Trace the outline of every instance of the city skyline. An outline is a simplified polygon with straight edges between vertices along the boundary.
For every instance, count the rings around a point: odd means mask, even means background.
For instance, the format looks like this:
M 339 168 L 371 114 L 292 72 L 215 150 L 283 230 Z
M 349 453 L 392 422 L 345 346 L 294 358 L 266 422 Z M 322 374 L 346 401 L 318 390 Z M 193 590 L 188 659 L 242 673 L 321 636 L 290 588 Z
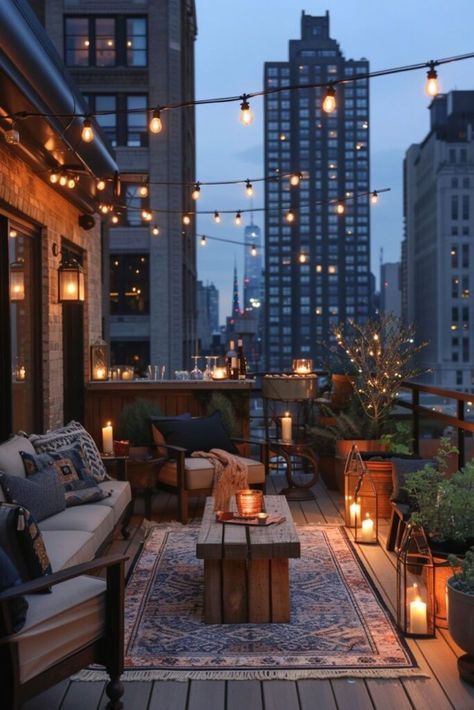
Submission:
M 207 0 L 197 0 L 198 36 L 196 44 L 196 98 L 203 98 L 257 90 L 263 86 L 263 62 L 284 60 L 287 55 L 289 39 L 298 36 L 301 12 L 317 15 L 330 11 L 332 35 L 337 38 L 347 58 L 359 59 L 366 56 L 374 70 L 460 54 L 472 50 L 469 18 L 474 19 L 474 5 L 466 0 L 458 1 L 454 17 L 451 8 L 438 0 L 431 3 L 429 15 L 421 15 L 413 4 L 403 0 L 392 7 L 378 6 L 363 0 L 356 5 L 347 0 L 337 2 L 291 4 L 278 0 L 262 0 L 258 4 L 245 0 L 236 5 Z M 402 166 L 405 149 L 425 136 L 429 98 L 424 94 L 425 71 L 373 79 L 370 84 L 371 98 L 371 187 L 391 187 L 372 213 L 372 252 L 371 271 L 378 276 L 379 248 L 383 246 L 386 261 L 400 260 L 400 245 L 403 233 L 402 190 Z M 255 117 L 252 126 L 245 128 L 238 121 L 238 105 L 234 103 L 197 108 L 197 179 L 240 179 L 263 176 L 263 101 L 253 100 L 252 107 Z M 207 247 L 198 249 L 198 279 L 214 281 L 221 294 L 220 323 L 230 312 L 232 293 L 232 267 L 235 255 L 241 284 L 243 275 L 244 247 L 209 241 Z M 198 209 L 243 209 L 251 206 L 241 185 L 224 187 L 203 188 Z M 440 67 L 439 74 L 442 91 L 471 88 L 472 60 Z M 238 229 L 229 215 L 216 226 L 209 215 L 198 218 L 198 231 L 243 242 L 246 219 Z M 263 187 L 256 185 L 253 207 L 263 206 Z M 255 223 L 263 229 L 263 214 L 255 211 Z M 402 121 L 399 107 L 407 107 L 407 121 Z M 396 41 L 388 44 L 387 31 Z

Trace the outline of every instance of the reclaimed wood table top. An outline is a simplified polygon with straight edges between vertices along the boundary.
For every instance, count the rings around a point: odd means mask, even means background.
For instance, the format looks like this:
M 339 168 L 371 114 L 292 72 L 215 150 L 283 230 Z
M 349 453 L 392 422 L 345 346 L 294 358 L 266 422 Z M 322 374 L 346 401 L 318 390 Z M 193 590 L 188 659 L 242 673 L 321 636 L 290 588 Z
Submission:
M 286 500 L 283 496 L 264 496 L 264 508 L 267 513 L 285 517 L 285 521 L 279 524 L 274 524 L 266 526 L 253 526 L 226 524 L 216 521 L 213 497 L 207 497 L 196 548 L 196 556 L 200 559 L 224 559 L 231 560 L 289 558 L 297 558 L 301 555 L 299 539 L 289 507 Z M 236 511 L 235 498 L 232 498 L 231 510 Z

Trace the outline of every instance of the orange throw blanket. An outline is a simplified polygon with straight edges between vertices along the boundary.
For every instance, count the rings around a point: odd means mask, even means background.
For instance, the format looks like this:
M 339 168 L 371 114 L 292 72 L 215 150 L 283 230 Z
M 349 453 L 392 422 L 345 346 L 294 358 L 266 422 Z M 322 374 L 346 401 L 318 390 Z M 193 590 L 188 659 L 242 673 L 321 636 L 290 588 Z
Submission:
M 248 469 L 246 464 L 240 459 L 226 451 L 219 449 L 211 449 L 211 452 L 196 451 L 191 454 L 192 457 L 208 459 L 214 469 L 213 489 L 212 492 L 215 502 L 214 510 L 230 511 L 230 498 L 239 490 L 248 488 Z

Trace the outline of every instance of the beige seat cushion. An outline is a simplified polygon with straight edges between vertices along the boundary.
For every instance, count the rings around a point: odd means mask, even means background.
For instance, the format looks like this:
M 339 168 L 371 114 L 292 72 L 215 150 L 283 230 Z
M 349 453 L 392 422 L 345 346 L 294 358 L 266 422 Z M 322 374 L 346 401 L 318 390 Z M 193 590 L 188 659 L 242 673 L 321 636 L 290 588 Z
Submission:
M 19 633 L 12 636 L 7 640 L 18 644 L 19 667 L 21 682 L 25 682 L 91 642 L 101 637 L 103 633 L 105 618 L 105 581 L 89 576 L 81 576 L 54 586 L 51 594 L 27 595 L 29 606 L 25 625 Z
M 66 530 L 80 531 L 94 534 L 99 545 L 112 533 L 114 525 L 114 517 L 113 510 L 109 507 L 103 506 L 99 506 L 95 504 L 85 504 L 68 508 L 63 511 L 43 520 L 39 525 L 41 531 Z
M 111 493 L 110 496 L 93 504 L 95 506 L 105 506 L 112 509 L 114 518 L 114 525 L 118 522 L 126 507 L 131 500 L 131 489 L 130 484 L 126 481 L 111 480 L 100 483 L 99 486 L 101 489 Z
M 207 459 L 193 458 L 185 458 L 185 487 L 187 490 L 206 489 L 211 489 L 213 484 L 214 470 L 212 466 Z M 247 464 L 248 470 L 248 480 L 249 484 L 260 484 L 265 482 L 265 470 L 264 465 L 260 461 L 243 457 L 235 457 Z M 171 460 L 162 466 L 158 474 L 158 481 L 171 486 L 177 486 L 177 476 L 176 463 Z
M 78 564 L 88 561 L 94 558 L 94 557 L 101 542 L 92 533 L 76 530 L 45 530 L 42 534 L 47 553 L 50 560 L 53 572 Z

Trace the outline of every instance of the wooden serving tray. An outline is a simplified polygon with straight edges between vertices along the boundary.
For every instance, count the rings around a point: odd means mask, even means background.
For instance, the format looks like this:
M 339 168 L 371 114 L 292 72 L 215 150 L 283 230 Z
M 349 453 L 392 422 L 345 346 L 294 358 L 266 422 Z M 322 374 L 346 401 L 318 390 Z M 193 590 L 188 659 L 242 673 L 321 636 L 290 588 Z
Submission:
M 280 524 L 286 521 L 285 516 L 275 515 L 268 515 L 267 519 L 263 522 L 259 522 L 258 518 L 243 518 L 238 515 L 238 513 L 232 512 L 226 512 L 218 511 L 216 514 L 216 521 L 219 522 L 228 524 L 245 525 L 259 527 L 265 527 L 274 524 Z

